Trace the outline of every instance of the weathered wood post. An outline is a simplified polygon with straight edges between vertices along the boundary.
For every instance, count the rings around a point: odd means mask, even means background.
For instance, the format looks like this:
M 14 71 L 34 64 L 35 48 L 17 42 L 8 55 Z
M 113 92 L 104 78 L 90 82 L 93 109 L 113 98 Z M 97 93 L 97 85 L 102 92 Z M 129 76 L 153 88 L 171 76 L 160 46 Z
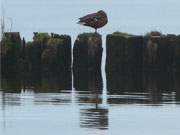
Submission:
M 101 69 L 102 51 L 102 42 L 101 35 L 100 35 L 96 33 L 83 33 L 85 34 L 80 34 L 77 38 L 74 44 L 73 53 L 73 69 L 76 70 L 86 70 L 97 71 Z
M 107 53 L 106 51 L 107 56 L 106 61 L 106 72 L 113 72 L 126 73 L 141 72 L 142 70 L 142 55 L 143 45 L 142 47 L 143 42 L 143 38 L 142 36 L 138 36 L 130 35 L 122 33 L 117 32 L 112 34 L 107 35 L 106 43 L 107 41 L 106 48 Z
M 48 33 L 34 33 L 34 38 L 33 36 L 34 41 L 32 42 L 27 43 L 26 48 L 26 57 L 29 64 L 29 70 L 34 72 L 45 73 L 43 74 L 66 72 L 66 71 L 70 72 L 71 68 L 72 57 L 71 52 L 71 37 L 67 35 L 60 35 L 52 33 L 51 32 L 51 36 L 48 35 Z
M 107 81 L 107 89 L 110 95 L 111 94 L 124 94 L 126 92 L 144 92 L 143 85 L 143 77 L 141 73 L 126 74 L 126 75 L 121 74 L 118 72 L 109 72 L 111 73 L 107 73 L 106 77 Z
M 133 36 L 128 38 L 127 39 L 127 47 L 128 45 L 127 52 L 127 67 L 129 67 L 129 71 L 133 73 L 142 72 L 143 64 L 142 59 L 143 55 L 142 50 L 143 52 L 142 42 L 143 44 L 143 37 L 141 36 Z
M 39 72 L 39 74 L 42 70 L 42 59 L 41 57 L 43 52 L 47 45 L 47 41 L 49 40 L 50 36 L 49 37 L 48 33 L 40 33 L 34 32 L 33 43 L 34 54 L 31 55 L 34 55 L 34 58 L 32 62 L 33 63 L 32 66 L 32 70 L 36 72 Z
M 93 91 L 94 93 L 98 93 L 97 94 L 102 92 L 103 87 L 102 76 L 101 72 L 88 71 L 88 72 L 84 70 L 80 70 L 79 72 L 73 72 L 74 75 L 73 80 L 74 87 L 76 90 L 85 91 Z
M 2 39 L 1 46 L 1 52 L 2 62 L 1 60 L 2 68 L 2 75 L 11 75 L 18 72 L 20 68 L 19 66 L 20 64 L 21 48 L 21 38 L 19 32 L 5 32 Z
M 144 38 L 144 42 L 143 47 L 144 47 L 143 54 L 143 65 L 144 71 L 153 71 L 164 72 L 168 71 L 170 72 L 172 71 L 173 57 L 173 48 L 172 43 L 171 45 L 167 36 L 149 36 Z
M 28 66 L 30 71 L 38 73 L 41 73 L 42 69 L 42 61 L 41 56 L 43 52 L 47 45 L 47 41 L 49 40 L 50 36 L 49 37 L 48 33 L 40 33 L 34 32 L 33 42 L 28 42 L 26 46 L 26 55 L 28 62 Z
M 171 44 L 172 44 L 174 48 L 174 52 L 173 50 L 174 54 L 173 65 L 173 71 L 178 72 L 180 72 L 180 36 L 174 36 L 172 37 L 171 35 Z
M 103 51 L 102 46 L 102 42 L 101 35 L 100 35 L 96 33 L 83 33 L 85 34 L 80 34 L 77 38 L 74 44 L 73 53 L 73 65 L 74 83 L 74 87 L 79 90 L 79 89 L 90 90 L 102 90 L 101 84 L 102 80 L 101 75 L 101 69 L 102 51 Z M 98 81 L 99 83 L 99 84 L 97 83 Z
M 71 70 L 71 40 L 70 36 L 66 35 L 62 35 L 54 34 L 52 32 L 51 36 L 47 42 L 47 45 L 43 51 L 41 56 L 42 62 L 42 69 L 44 73 L 57 73 L 66 72 Z

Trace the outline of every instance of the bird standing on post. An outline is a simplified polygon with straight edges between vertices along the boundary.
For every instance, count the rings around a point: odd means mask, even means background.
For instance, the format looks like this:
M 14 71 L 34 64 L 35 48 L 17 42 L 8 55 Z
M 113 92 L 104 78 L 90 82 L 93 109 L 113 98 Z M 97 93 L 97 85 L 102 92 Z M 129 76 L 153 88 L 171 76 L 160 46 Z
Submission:
M 95 13 L 89 14 L 80 18 L 79 19 L 78 25 L 79 24 L 81 24 L 82 25 L 91 27 L 95 29 L 95 33 L 97 33 L 97 29 L 102 27 L 106 25 L 108 21 L 107 14 L 103 11 L 101 10 Z

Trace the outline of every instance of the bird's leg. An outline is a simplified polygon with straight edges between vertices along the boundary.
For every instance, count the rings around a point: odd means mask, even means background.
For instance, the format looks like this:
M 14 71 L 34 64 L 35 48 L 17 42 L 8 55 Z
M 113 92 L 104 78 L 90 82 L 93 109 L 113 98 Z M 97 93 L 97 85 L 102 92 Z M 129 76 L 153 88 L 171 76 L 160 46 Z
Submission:
M 97 35 L 97 29 L 95 27 L 95 32 Z

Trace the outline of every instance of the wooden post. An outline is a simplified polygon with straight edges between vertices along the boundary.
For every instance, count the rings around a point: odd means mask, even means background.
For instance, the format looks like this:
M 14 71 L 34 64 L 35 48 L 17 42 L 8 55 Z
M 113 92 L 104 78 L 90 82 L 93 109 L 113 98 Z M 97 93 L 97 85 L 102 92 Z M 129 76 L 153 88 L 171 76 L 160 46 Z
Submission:
M 144 40 L 143 60 L 143 65 L 144 71 L 153 71 L 164 72 L 169 71 L 170 73 L 172 69 L 173 59 L 173 48 L 172 44 L 170 44 L 168 37 L 164 36 L 155 36 L 153 37 L 145 37 Z
M 85 34 L 80 34 L 77 38 L 74 44 L 73 53 L 73 69 L 76 70 L 81 70 L 81 69 L 89 71 L 97 71 L 101 69 L 102 51 L 102 42 L 101 35 L 100 35 L 96 33 L 83 33 Z
M 106 72 L 113 72 L 126 73 L 141 72 L 142 70 L 142 55 L 143 45 L 142 47 L 143 41 L 143 37 L 141 36 L 123 35 L 118 33 L 114 33 L 116 34 L 111 34 L 107 35 L 106 43 L 107 41 L 106 48 L 106 56 L 107 54 L 106 63 Z

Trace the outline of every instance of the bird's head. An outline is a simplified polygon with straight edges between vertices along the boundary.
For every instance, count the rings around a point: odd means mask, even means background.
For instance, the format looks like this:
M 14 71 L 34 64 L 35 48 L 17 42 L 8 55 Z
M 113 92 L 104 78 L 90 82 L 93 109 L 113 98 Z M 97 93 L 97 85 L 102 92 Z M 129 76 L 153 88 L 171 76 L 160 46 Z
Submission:
M 102 10 L 100 10 L 96 13 L 103 14 L 107 14 Z
M 99 10 L 97 13 L 98 15 L 102 17 L 105 21 L 106 24 L 108 22 L 108 18 L 106 12 L 102 10 Z
M 100 10 L 96 13 L 104 17 L 107 17 L 107 15 L 105 11 L 101 10 Z

